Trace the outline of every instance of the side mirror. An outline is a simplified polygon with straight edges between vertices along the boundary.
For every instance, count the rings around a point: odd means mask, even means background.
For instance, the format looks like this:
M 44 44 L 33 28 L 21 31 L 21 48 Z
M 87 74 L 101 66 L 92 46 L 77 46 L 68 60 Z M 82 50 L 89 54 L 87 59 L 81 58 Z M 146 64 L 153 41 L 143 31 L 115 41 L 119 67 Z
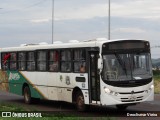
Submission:
M 102 71 L 103 63 L 102 59 L 100 57 L 98 60 L 98 68 L 100 71 L 101 72 Z

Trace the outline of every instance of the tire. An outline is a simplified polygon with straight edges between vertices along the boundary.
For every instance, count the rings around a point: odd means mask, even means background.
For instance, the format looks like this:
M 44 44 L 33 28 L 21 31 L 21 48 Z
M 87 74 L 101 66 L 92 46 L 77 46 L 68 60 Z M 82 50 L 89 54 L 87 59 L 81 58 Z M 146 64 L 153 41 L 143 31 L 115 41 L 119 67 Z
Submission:
M 120 110 L 126 110 L 128 106 L 126 105 L 116 105 L 117 109 Z
M 80 92 L 78 92 L 76 98 L 76 106 L 78 111 L 85 111 L 86 110 L 86 106 L 84 102 L 84 97 L 82 93 Z
M 25 86 L 23 91 L 24 95 L 24 102 L 27 104 L 31 104 L 32 101 L 30 89 L 28 86 Z

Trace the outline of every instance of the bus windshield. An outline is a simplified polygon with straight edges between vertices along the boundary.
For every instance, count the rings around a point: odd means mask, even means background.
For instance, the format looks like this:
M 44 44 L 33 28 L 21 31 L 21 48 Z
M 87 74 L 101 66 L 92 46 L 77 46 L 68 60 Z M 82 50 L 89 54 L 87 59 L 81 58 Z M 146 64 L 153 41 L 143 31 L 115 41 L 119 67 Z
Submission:
M 140 53 L 122 54 L 115 53 L 113 54 L 104 54 L 103 57 L 103 68 L 102 77 L 104 81 L 124 81 L 135 80 L 139 80 L 148 79 L 152 77 L 151 66 L 150 54 L 148 53 Z

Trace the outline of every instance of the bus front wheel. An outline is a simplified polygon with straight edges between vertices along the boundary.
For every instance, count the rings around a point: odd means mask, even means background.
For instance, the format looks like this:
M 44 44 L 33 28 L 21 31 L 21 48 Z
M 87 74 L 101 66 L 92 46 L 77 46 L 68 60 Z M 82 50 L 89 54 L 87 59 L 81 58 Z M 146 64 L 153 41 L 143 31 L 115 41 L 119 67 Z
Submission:
M 84 97 L 82 93 L 80 92 L 79 91 L 76 97 L 76 106 L 78 111 L 85 111 L 86 107 L 84 101 Z
M 23 93 L 24 91 L 24 100 L 26 104 L 31 104 L 32 99 L 31 96 L 30 88 L 27 86 L 25 86 L 24 89 Z

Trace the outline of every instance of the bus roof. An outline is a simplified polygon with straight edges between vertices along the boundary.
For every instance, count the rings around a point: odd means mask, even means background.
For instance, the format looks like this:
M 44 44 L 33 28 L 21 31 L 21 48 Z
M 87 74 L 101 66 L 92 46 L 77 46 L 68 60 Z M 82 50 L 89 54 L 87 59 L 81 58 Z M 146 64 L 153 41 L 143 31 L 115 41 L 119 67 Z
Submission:
M 82 42 L 79 42 L 75 40 L 74 40 L 71 42 L 67 43 L 63 43 L 58 41 L 59 42 L 55 42 L 55 44 L 22 44 L 21 46 L 17 47 L 13 47 L 1 48 L 0 52 L 1 51 L 2 52 L 17 51 L 28 51 L 42 49 L 57 49 L 61 48 L 59 49 L 64 48 L 75 48 L 90 47 L 101 47 L 103 43 L 110 42 L 120 41 L 124 40 L 122 41 L 129 40 L 139 40 L 141 39 L 120 39 L 108 40 L 104 38 L 96 38 L 98 39 L 86 40 Z M 140 40 L 142 41 L 146 41 L 148 40 Z M 73 42 L 74 41 L 76 42 Z

